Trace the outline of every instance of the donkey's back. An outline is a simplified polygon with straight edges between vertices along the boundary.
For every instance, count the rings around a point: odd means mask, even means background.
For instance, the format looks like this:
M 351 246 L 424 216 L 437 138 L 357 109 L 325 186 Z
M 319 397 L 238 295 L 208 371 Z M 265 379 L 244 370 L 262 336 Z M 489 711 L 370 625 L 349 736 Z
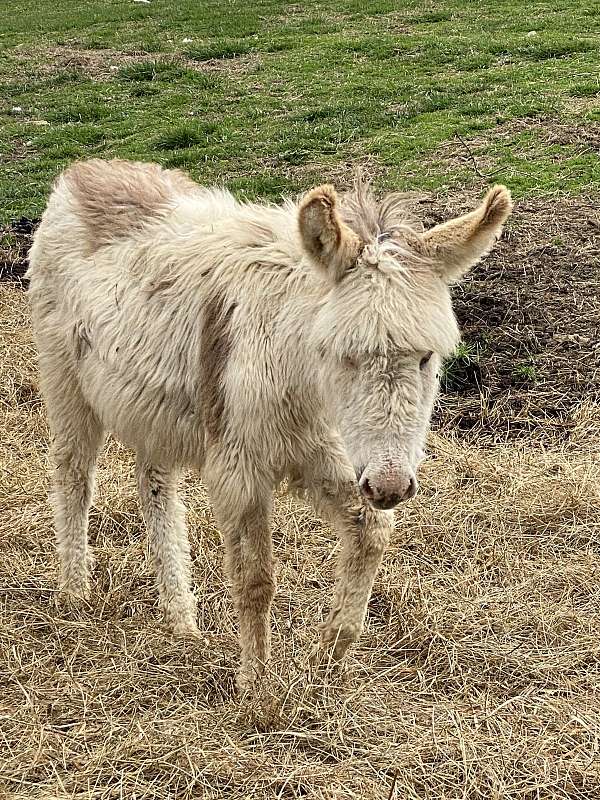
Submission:
M 182 196 L 198 195 L 202 190 L 183 173 L 176 170 L 165 170 L 156 164 L 124 161 L 116 159 L 108 162 L 95 159 L 74 164 L 64 171 L 56 181 L 43 218 L 39 238 L 45 239 L 50 227 L 71 228 L 76 235 L 61 243 L 70 255 L 76 245 L 84 255 L 91 255 L 104 246 L 132 238 L 135 234 L 164 217 Z M 32 254 L 32 276 L 37 269 L 39 260 L 45 254 L 34 246 Z M 48 253 L 51 258 L 62 255 L 60 251 Z

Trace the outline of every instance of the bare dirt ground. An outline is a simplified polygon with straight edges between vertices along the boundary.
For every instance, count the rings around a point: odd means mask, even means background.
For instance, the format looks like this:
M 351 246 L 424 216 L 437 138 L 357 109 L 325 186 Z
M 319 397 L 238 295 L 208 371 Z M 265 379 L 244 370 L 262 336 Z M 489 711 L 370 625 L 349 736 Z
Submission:
M 500 439 L 526 435 L 540 437 L 568 436 L 574 423 L 573 414 L 583 401 L 600 402 L 600 219 L 597 206 L 591 199 L 562 199 L 554 201 L 527 200 L 518 203 L 508 229 L 491 256 L 478 266 L 467 282 L 456 288 L 455 305 L 465 340 L 473 356 L 452 365 L 445 383 L 444 420 L 454 427 L 493 434 Z M 446 211 L 432 218 L 448 218 Z

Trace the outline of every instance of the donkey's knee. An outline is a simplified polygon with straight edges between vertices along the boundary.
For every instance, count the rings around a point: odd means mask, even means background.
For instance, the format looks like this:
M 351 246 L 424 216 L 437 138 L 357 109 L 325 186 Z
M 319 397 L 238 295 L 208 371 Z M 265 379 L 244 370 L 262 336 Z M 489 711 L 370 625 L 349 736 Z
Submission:
M 254 576 L 249 580 L 240 585 L 234 587 L 234 597 L 239 613 L 254 615 L 258 618 L 269 613 L 272 602 L 276 592 L 276 582 L 273 574 L 271 572 L 258 576 Z

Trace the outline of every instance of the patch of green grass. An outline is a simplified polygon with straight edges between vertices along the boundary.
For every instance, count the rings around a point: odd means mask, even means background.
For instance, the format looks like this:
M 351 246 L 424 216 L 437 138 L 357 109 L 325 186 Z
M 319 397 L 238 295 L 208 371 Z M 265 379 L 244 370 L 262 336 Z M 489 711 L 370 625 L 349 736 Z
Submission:
M 203 61 L 235 58 L 249 53 L 253 51 L 252 43 L 242 40 L 236 41 L 224 41 L 203 47 L 199 47 L 187 50 L 185 55 L 189 58 L 196 61 Z
M 523 383 L 536 383 L 537 379 L 537 375 L 535 365 L 531 364 L 520 364 L 515 367 L 513 374 L 517 381 Z
M 231 190 L 244 197 L 250 200 L 257 200 L 265 197 L 269 197 L 275 200 L 293 194 L 297 188 L 297 184 L 293 181 L 281 174 L 273 174 L 266 172 L 264 173 L 238 177 L 229 182 Z
M 153 146 L 159 150 L 173 150 L 189 148 L 206 141 L 214 133 L 219 130 L 219 126 L 214 123 L 199 123 L 195 125 L 189 124 L 180 126 L 164 132 L 163 134 L 154 140 Z
M 427 24 L 431 24 L 448 21 L 452 19 L 452 11 L 428 11 L 430 12 L 418 13 L 408 16 L 408 21 L 418 25 Z
M 496 180 L 507 183 L 519 194 L 549 194 L 558 187 L 563 191 L 568 191 L 574 193 L 591 191 L 600 178 L 600 169 L 597 153 L 592 146 L 576 142 L 572 144 L 549 144 L 547 140 L 547 126 L 543 125 L 536 129 L 519 133 L 503 142 L 501 146 L 490 144 L 489 155 L 495 162 L 494 176 Z
M 153 82 L 167 83 L 173 86 L 194 84 L 196 88 L 218 88 L 219 76 L 186 67 L 182 64 L 170 61 L 148 61 L 124 66 L 118 71 L 117 76 L 122 82 L 135 84 L 129 92 L 135 96 L 146 96 L 160 90 L 153 87 L 149 89 L 147 84 Z
M 447 358 L 442 366 L 441 377 L 441 383 L 446 391 L 456 391 L 476 383 L 479 375 L 479 364 L 482 353 L 480 343 L 473 343 L 461 340 L 451 357 Z
M 543 61 L 549 59 L 555 59 L 567 57 L 575 54 L 588 52 L 595 49 L 594 43 L 585 39 L 573 40 L 569 37 L 555 39 L 551 41 L 541 41 L 537 38 L 518 42 L 507 48 L 502 43 L 492 46 L 491 50 L 500 56 L 506 56 L 509 60 Z
M 494 164 L 488 180 L 506 180 L 516 197 L 537 193 L 598 191 L 600 184 L 596 155 L 580 147 L 549 148 L 544 136 L 512 137 L 509 144 L 495 137 L 495 126 L 525 119 L 587 125 L 599 112 L 573 103 L 573 97 L 592 98 L 598 94 L 599 63 L 594 15 L 574 0 L 528 4 L 526 14 L 518 0 L 472 2 L 456 0 L 424 5 L 413 0 L 321 0 L 317 7 L 291 6 L 281 0 L 261 0 L 257 4 L 155 0 L 148 4 L 56 1 L 50 4 L 13 0 L 0 20 L 0 153 L 12 153 L 14 141 L 35 142 L 18 160 L 3 159 L 0 182 L 3 199 L 0 218 L 6 219 L 38 209 L 56 173 L 71 159 L 91 155 L 155 160 L 183 166 L 202 182 L 226 181 L 241 193 L 275 199 L 284 191 L 296 192 L 345 169 L 343 180 L 350 178 L 353 164 L 368 159 L 382 188 L 446 190 L 464 186 L 481 188 L 482 179 L 467 161 L 439 158 L 440 145 L 487 131 L 487 160 Z M 99 70 L 53 66 L 59 47 L 94 51 Z M 137 55 L 116 71 L 109 68 L 120 51 Z
M 129 92 L 130 96 L 137 98 L 150 97 L 159 94 L 161 90 L 158 86 L 151 84 L 145 84 L 143 83 L 132 86 Z
M 84 99 L 86 100 L 77 101 L 66 105 L 61 108 L 53 108 L 45 115 L 45 119 L 50 122 L 59 123 L 81 123 L 98 122 L 105 119 L 111 115 L 111 107 L 107 104 L 97 101 Z
M 591 81 L 590 82 L 575 84 L 577 85 L 570 87 L 569 94 L 574 97 L 579 97 L 583 98 L 588 97 L 595 97 L 600 95 L 600 81 L 596 80 L 595 82 Z
M 121 67 L 117 73 L 117 77 L 122 81 L 128 82 L 141 81 L 176 81 L 184 78 L 193 80 L 197 74 L 193 71 L 186 68 L 180 64 L 170 61 L 165 61 L 156 60 L 135 63 Z

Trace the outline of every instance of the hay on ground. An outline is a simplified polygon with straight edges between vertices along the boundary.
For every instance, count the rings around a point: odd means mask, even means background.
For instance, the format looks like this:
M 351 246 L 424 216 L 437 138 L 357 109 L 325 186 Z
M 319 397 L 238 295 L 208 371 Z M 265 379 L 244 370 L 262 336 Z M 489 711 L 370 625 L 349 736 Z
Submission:
M 432 456 L 423 470 L 421 495 L 399 514 L 397 531 L 374 589 L 366 631 L 350 655 L 343 675 L 316 680 L 304 667 L 332 588 L 336 541 L 307 508 L 282 495 L 274 519 L 279 589 L 273 610 L 274 654 L 271 670 L 254 698 L 238 698 L 233 689 L 238 656 L 234 618 L 221 568 L 220 538 L 201 484 L 192 476 L 185 481 L 203 643 L 175 641 L 161 626 L 134 487 L 132 455 L 111 440 L 102 458 L 90 532 L 96 558 L 94 601 L 75 612 L 58 603 L 50 514 L 46 498 L 47 429 L 36 387 L 35 360 L 24 294 L 13 285 L 0 286 L 1 393 L 0 398 L 0 796 L 10 798 L 329 798 L 472 798 L 493 799 L 596 798 L 600 795 L 600 572 L 597 564 L 600 545 L 600 408 L 581 404 L 568 443 L 486 445 L 484 438 L 466 443 L 441 430 L 431 438 Z

